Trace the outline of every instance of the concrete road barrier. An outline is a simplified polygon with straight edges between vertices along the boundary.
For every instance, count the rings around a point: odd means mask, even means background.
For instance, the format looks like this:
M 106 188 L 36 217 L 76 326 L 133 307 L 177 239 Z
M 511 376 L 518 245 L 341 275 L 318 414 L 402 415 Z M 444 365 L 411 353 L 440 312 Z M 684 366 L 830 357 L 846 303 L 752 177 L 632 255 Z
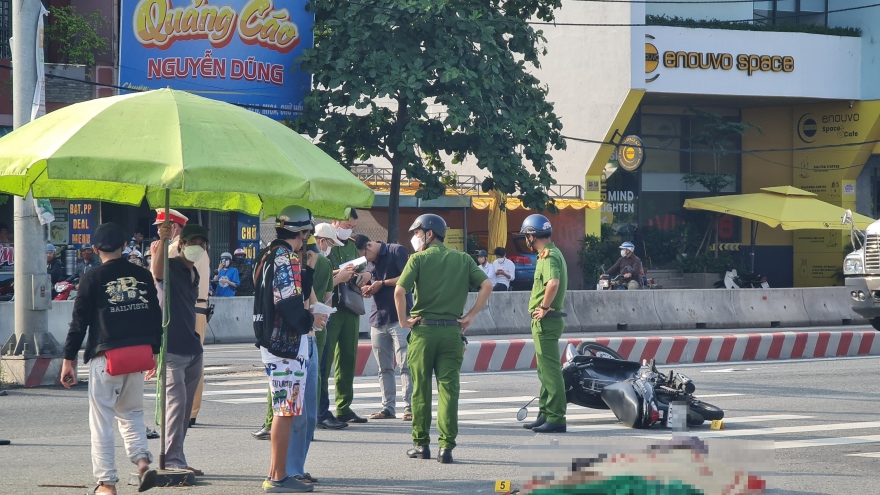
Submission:
M 731 295 L 731 302 L 740 328 L 760 328 L 802 326 L 810 326 L 811 322 L 804 305 L 802 289 L 738 289 L 729 291 Z M 828 299 L 833 301 L 832 291 L 828 290 Z M 831 324 L 840 324 L 839 320 Z
M 572 291 L 567 294 L 565 306 L 567 332 L 612 332 L 618 330 L 680 330 L 706 328 L 759 328 L 803 326 L 829 326 L 840 325 L 847 321 L 852 324 L 868 324 L 865 320 L 851 311 L 849 291 L 845 286 L 803 289 L 741 289 L 602 291 Z M 468 333 L 474 335 L 530 334 L 530 316 L 528 312 L 529 292 L 492 293 L 488 304 L 478 315 Z M 209 325 L 205 343 L 249 343 L 254 341 L 252 322 L 253 297 L 214 298 L 215 313 Z M 70 301 L 54 302 L 49 314 L 49 332 L 61 343 L 65 342 L 74 303 Z M 13 332 L 14 302 L 1 302 L 0 307 L 0 342 L 4 342 Z M 369 334 L 368 316 L 361 317 L 360 327 L 361 333 Z M 477 294 L 468 294 L 468 309 L 473 303 Z
M 738 328 L 740 324 L 732 303 L 733 291 L 721 289 L 709 290 L 684 290 L 650 291 L 655 293 L 655 308 L 661 323 L 660 328 L 666 330 L 712 328 Z

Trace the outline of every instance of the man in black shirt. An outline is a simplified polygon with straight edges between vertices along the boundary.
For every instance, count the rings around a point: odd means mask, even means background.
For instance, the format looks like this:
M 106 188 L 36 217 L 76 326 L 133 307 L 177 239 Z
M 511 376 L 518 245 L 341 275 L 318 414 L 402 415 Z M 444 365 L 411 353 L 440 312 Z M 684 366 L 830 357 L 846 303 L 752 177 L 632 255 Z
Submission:
M 178 256 L 168 260 L 170 273 L 171 297 L 169 309 L 170 320 L 165 360 L 167 364 L 166 413 L 166 467 L 170 469 L 187 469 L 201 476 L 201 471 L 188 465 L 184 452 L 184 441 L 189 425 L 195 394 L 202 375 L 203 350 L 201 340 L 196 331 L 195 305 L 198 298 L 200 275 L 194 265 L 205 255 L 208 247 L 208 231 L 199 224 L 187 224 L 180 233 L 180 241 L 183 248 Z M 164 301 L 164 278 L 165 256 L 164 249 L 158 249 L 150 268 L 159 290 L 160 300 Z M 171 238 L 171 225 L 166 221 L 159 228 L 160 242 Z
M 113 494 L 118 478 L 115 463 L 113 421 L 118 418 L 118 425 L 129 458 L 138 466 L 141 479 L 140 491 L 156 485 L 156 472 L 148 469 L 153 456 L 148 449 L 143 413 L 144 371 L 110 375 L 108 371 L 108 359 L 104 352 L 137 346 L 150 346 L 154 359 L 159 352 L 162 338 L 161 311 L 153 281 L 148 272 L 121 258 L 124 236 L 121 226 L 111 223 L 98 226 L 94 234 L 95 248 L 103 259 L 103 263 L 82 275 L 65 346 L 61 380 L 67 389 L 76 384 L 76 361 L 79 350 L 88 332 L 83 361 L 89 364 L 89 407 L 93 471 L 98 483 L 96 493 Z
M 232 266 L 238 270 L 239 274 L 240 283 L 235 292 L 235 296 L 250 296 L 254 295 L 253 273 L 251 265 L 246 259 L 246 254 L 244 250 L 240 248 L 233 253 Z
M 403 421 L 412 421 L 412 414 L 410 404 L 412 393 L 412 383 L 406 358 L 408 330 L 400 327 L 394 299 L 394 287 L 409 258 L 406 248 L 398 244 L 387 244 L 383 242 L 369 241 L 365 236 L 357 235 L 356 244 L 359 251 L 368 261 L 368 268 L 374 282 L 363 288 L 363 295 L 374 299 L 370 315 L 371 337 L 373 353 L 379 367 L 379 377 L 383 408 L 378 412 L 371 415 L 370 419 L 396 419 L 396 400 L 397 392 L 394 367 L 395 359 L 400 366 L 400 372 L 404 406 Z M 407 310 L 412 308 L 412 297 L 407 293 Z

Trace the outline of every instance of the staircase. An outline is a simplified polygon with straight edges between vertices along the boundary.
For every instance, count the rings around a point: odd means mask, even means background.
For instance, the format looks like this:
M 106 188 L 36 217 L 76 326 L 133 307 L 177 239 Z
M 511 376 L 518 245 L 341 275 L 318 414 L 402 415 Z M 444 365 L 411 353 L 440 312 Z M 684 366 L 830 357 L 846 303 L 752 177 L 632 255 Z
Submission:
M 685 281 L 685 277 L 677 270 L 673 269 L 663 270 L 655 269 L 647 270 L 648 278 L 654 280 L 655 289 L 683 289 L 690 288 Z

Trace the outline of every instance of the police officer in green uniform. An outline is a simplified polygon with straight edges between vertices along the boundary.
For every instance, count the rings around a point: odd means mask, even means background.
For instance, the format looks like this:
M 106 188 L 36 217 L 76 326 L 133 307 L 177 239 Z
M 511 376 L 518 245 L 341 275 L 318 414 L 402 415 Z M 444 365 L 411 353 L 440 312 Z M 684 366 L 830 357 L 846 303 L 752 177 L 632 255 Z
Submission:
M 445 221 L 437 215 L 425 214 L 418 217 L 408 230 L 413 234 L 412 245 L 416 252 L 410 257 L 397 283 L 394 294 L 400 327 L 410 329 L 407 359 L 413 383 L 412 406 L 412 434 L 414 447 L 406 452 L 410 458 L 430 459 L 430 438 L 432 387 L 432 374 L 436 375 L 438 390 L 438 404 L 437 427 L 440 433 L 438 462 L 450 464 L 458 430 L 458 403 L 460 388 L 459 376 L 463 358 L 463 334 L 486 303 L 492 291 L 492 285 L 485 274 L 468 254 L 447 248 L 443 243 L 447 228 Z M 476 302 L 467 314 L 463 314 L 470 286 L 479 286 Z M 407 318 L 406 294 L 416 287 L 411 317 Z
M 323 357 L 326 361 L 327 366 L 322 366 L 322 387 L 329 379 L 329 366 L 331 359 L 335 370 L 335 387 L 336 417 L 328 410 L 323 410 L 324 401 L 319 408 L 318 427 L 328 429 L 338 429 L 348 423 L 366 423 L 368 420 L 355 414 L 350 407 L 353 400 L 353 387 L 359 335 L 360 315 L 346 309 L 339 303 L 339 286 L 336 286 L 333 301 L 337 311 L 333 314 L 327 326 L 326 345 Z M 344 271 L 338 266 L 361 257 L 352 236 L 352 231 L 357 225 L 357 211 L 352 209 L 348 220 L 342 221 L 334 220 L 333 225 L 337 231 L 337 241 L 342 245 L 332 247 L 329 258 L 336 276 Z M 362 287 L 371 281 L 369 272 L 364 272 L 358 285 Z
M 550 239 L 552 228 L 550 221 L 544 215 L 534 214 L 527 217 L 523 222 L 520 233 L 525 235 L 527 244 L 533 251 L 538 253 L 533 286 L 528 309 L 532 317 L 531 330 L 536 351 L 538 377 L 541 383 L 539 399 L 540 414 L 535 421 L 523 426 L 537 433 L 562 433 L 566 431 L 566 422 L 565 418 L 567 403 L 563 378 L 560 366 L 560 356 L 558 342 L 564 330 L 563 306 L 567 285 L 567 268 L 563 255 Z

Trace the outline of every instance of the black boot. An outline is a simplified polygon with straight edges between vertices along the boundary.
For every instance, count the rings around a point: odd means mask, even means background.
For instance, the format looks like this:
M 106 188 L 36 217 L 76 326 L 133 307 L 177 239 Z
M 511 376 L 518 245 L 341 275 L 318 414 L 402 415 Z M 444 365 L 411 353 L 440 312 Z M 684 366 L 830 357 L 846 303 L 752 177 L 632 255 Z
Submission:
M 447 464 L 453 462 L 452 451 L 451 449 L 445 449 L 441 448 L 438 455 L 437 459 L 439 463 L 443 463 Z
M 533 429 L 542 425 L 546 422 L 546 420 L 540 413 L 534 422 L 527 423 L 522 426 L 526 429 Z
M 532 431 L 536 433 L 566 433 L 566 424 L 558 424 L 550 422 L 545 422 L 544 424 L 538 427 L 533 428 Z
M 264 427 L 257 431 L 251 433 L 253 437 L 259 440 L 270 440 L 271 428 L 268 428 Z
M 428 445 L 423 446 L 415 446 L 407 451 L 407 456 L 411 458 L 426 459 L 430 459 L 431 457 L 430 449 Z

